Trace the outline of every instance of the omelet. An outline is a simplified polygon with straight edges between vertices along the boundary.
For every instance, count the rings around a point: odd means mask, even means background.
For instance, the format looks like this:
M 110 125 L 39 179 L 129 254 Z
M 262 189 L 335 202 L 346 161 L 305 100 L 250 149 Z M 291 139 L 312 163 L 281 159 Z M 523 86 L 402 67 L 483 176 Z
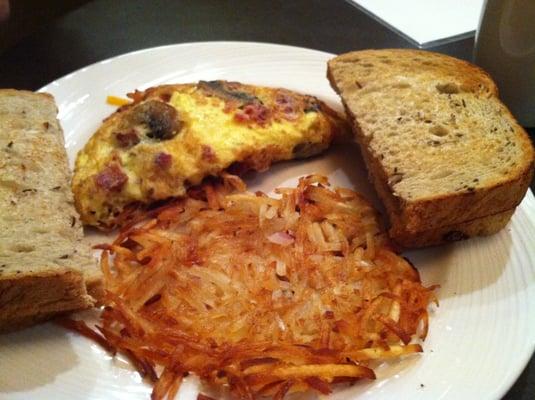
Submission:
M 274 162 L 312 156 L 325 150 L 336 136 L 345 134 L 349 128 L 345 120 L 315 97 L 300 94 L 284 89 L 263 87 L 225 81 L 201 81 L 195 84 L 164 85 L 131 94 L 133 102 L 120 108 L 105 120 L 77 156 L 72 185 L 76 206 L 84 223 L 105 230 L 113 229 L 125 221 L 125 212 L 137 207 L 145 208 L 156 202 L 186 195 L 187 188 L 201 183 L 205 177 L 220 175 L 224 171 L 265 170 Z

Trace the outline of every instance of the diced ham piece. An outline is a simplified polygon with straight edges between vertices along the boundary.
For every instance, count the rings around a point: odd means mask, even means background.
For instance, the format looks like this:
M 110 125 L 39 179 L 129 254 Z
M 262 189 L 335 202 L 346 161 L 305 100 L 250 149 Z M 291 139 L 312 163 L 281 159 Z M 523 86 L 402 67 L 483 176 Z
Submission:
M 120 192 L 128 180 L 128 176 L 124 173 L 120 166 L 114 163 L 109 165 L 96 176 L 96 185 L 101 188 L 108 191 L 115 192 Z
M 255 122 L 261 125 L 266 124 L 269 120 L 271 116 L 270 110 L 261 103 L 252 103 L 246 105 L 243 109 L 236 112 L 235 116 L 235 120 L 239 122 Z
M 201 148 L 202 149 L 201 154 L 201 158 L 206 161 L 211 162 L 217 161 L 216 160 L 216 155 L 212 148 L 210 146 L 206 145 L 202 145 Z
M 115 135 L 117 142 L 120 147 L 125 148 L 131 147 L 139 143 L 140 139 L 135 129 L 131 129 L 125 132 L 119 132 L 115 133 Z
M 158 167 L 165 170 L 170 168 L 172 164 L 172 156 L 169 154 L 164 152 L 161 152 L 157 153 L 154 159 L 154 162 L 156 165 Z
M 275 100 L 276 106 L 281 116 L 286 119 L 292 121 L 298 119 L 300 114 L 300 105 L 293 96 L 285 93 L 277 93 Z

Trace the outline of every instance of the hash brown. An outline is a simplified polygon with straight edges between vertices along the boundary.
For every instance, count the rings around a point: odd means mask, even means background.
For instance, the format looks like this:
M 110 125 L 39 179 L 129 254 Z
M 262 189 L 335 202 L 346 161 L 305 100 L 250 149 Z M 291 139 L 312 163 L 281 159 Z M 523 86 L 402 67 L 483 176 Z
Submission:
M 140 372 L 154 383 L 152 399 L 173 398 L 185 373 L 194 373 L 206 382 L 228 388 L 232 397 L 253 399 L 265 396 L 281 399 L 289 392 L 311 390 L 329 394 L 333 384 L 375 378 L 371 362 L 421 352 L 421 346 L 411 341 L 416 338 L 424 339 L 427 333 L 429 303 L 436 300 L 432 289 L 422 286 L 417 270 L 407 261 L 389 250 L 387 238 L 378 221 L 376 213 L 366 200 L 353 191 L 345 189 L 329 190 L 326 178 L 317 175 L 302 178 L 297 189 L 279 189 L 282 199 L 271 198 L 261 193 L 243 193 L 244 185 L 237 177 L 225 176 L 224 185 L 206 185 L 191 197 L 163 206 L 152 219 L 142 225 L 123 230 L 112 245 L 103 245 L 102 265 L 106 289 L 105 309 L 98 328 L 113 350 L 126 353 Z

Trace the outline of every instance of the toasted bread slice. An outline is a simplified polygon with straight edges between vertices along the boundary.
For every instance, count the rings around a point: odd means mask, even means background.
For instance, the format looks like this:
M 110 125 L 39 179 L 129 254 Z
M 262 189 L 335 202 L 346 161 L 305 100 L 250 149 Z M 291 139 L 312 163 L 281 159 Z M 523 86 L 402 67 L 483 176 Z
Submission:
M 91 307 L 96 300 L 87 292 L 100 293 L 100 272 L 88 246 L 84 244 L 82 227 L 74 207 L 70 184 L 70 177 L 62 130 L 56 117 L 57 111 L 52 95 L 13 90 L 0 90 L 0 320 L 0 331 L 9 331 L 49 317 L 58 313 Z
M 482 234 L 495 232 L 497 225 L 493 216 L 502 215 L 500 226 L 504 226 L 503 215 L 508 215 L 521 201 L 530 183 L 533 173 L 534 152 L 530 139 L 508 110 L 499 100 L 496 86 L 488 75 L 476 66 L 448 56 L 425 51 L 393 49 L 359 51 L 341 55 L 329 61 L 328 76 L 333 87 L 341 96 L 350 118 L 372 181 L 387 210 L 391 225 L 390 233 L 393 239 L 410 247 L 437 243 L 435 234 L 428 242 L 420 232 L 445 232 L 445 228 L 478 220 L 491 222 L 493 229 L 476 229 Z

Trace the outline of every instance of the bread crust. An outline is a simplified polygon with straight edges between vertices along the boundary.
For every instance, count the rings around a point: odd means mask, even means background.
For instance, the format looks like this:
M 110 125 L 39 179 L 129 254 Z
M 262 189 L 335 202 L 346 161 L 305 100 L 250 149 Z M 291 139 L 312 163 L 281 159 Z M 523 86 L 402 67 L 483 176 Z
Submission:
M 514 208 L 503 212 L 463 222 L 453 225 L 444 226 L 414 233 L 394 228 L 390 229 L 389 234 L 396 244 L 402 248 L 413 248 L 438 245 L 463 240 L 477 236 L 487 236 L 496 233 L 505 227 L 508 223 L 515 210 Z
M 56 271 L 50 271 L 27 275 L 20 278 L 14 276 L 0 280 L 0 332 L 6 332 L 16 330 L 59 313 L 87 308 L 95 304 L 94 299 L 87 294 L 83 276 L 80 272 L 67 269 Z
M 392 173 L 387 171 L 380 154 L 376 154 L 369 144 L 374 132 L 364 132 L 359 119 L 359 110 L 353 107 L 349 98 L 359 94 L 351 93 L 350 81 L 337 70 L 357 60 L 388 56 L 390 58 L 412 60 L 412 68 L 418 68 L 418 63 L 431 62 L 437 67 L 432 73 L 454 76 L 466 90 L 479 91 L 482 96 L 498 102 L 498 90 L 489 75 L 479 68 L 464 61 L 440 54 L 425 51 L 392 49 L 393 50 L 372 50 L 360 51 L 344 54 L 329 61 L 327 76 L 333 88 L 341 95 L 347 114 L 352 121 L 355 136 L 369 172 L 370 178 L 387 210 L 392 228 L 391 232 L 407 247 L 418 247 L 439 243 L 437 235 L 452 226 L 480 219 L 478 230 L 473 223 L 469 236 L 473 236 L 473 232 L 495 232 L 497 226 L 505 226 L 504 219 L 519 204 L 526 192 L 533 177 L 534 159 L 533 147 L 527 134 L 503 104 L 500 110 L 510 123 L 514 131 L 516 144 L 523 149 L 523 158 L 516 160 L 516 166 L 505 176 L 487 183 L 483 186 L 453 192 L 432 194 L 415 199 L 411 199 L 398 192 L 392 182 Z M 499 224 L 496 223 L 498 217 L 490 217 L 500 214 Z M 488 230 L 481 228 L 486 222 Z

